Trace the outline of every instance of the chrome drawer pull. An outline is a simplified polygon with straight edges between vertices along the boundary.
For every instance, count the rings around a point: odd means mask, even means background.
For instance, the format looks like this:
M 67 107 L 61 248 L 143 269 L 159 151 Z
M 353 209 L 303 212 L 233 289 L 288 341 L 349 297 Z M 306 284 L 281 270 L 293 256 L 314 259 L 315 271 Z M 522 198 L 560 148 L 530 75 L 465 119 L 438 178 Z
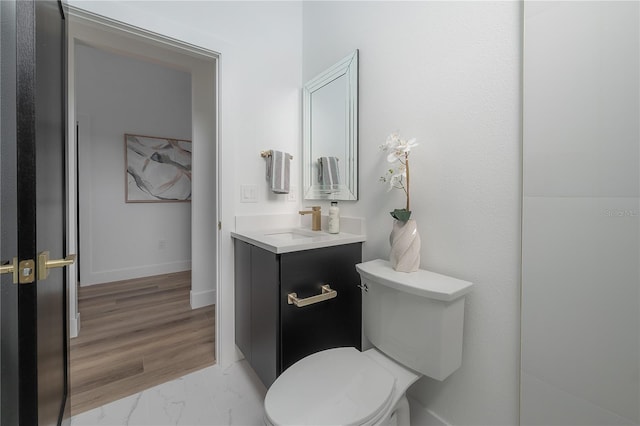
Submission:
M 337 295 L 337 291 L 331 289 L 329 284 L 325 284 L 327 285 L 322 285 L 322 292 L 321 294 L 302 299 L 298 298 L 296 293 L 289 293 L 287 298 L 288 304 L 292 304 L 298 307 L 302 307 L 335 298 Z

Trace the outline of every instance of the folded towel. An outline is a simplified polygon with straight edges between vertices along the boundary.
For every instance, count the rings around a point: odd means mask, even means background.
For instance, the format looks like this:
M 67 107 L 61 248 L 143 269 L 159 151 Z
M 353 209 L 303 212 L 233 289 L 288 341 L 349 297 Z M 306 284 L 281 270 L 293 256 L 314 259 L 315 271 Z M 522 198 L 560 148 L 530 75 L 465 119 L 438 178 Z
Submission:
M 292 157 L 289 153 L 280 151 L 272 150 L 271 155 L 267 156 L 267 173 L 266 177 L 269 182 L 270 190 L 279 194 L 288 194 L 290 189 L 290 161 Z
M 340 180 L 338 164 L 338 157 L 320 157 L 318 160 L 318 181 L 323 191 L 333 192 L 339 190 Z

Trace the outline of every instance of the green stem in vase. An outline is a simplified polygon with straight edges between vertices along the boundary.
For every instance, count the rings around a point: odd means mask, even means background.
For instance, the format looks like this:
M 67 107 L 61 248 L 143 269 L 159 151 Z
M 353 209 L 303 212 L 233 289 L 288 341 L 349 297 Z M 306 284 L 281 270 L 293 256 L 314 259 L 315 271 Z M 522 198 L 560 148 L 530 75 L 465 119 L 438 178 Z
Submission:
M 409 192 L 410 186 L 410 172 L 409 167 L 408 152 L 405 152 L 405 156 L 406 178 L 406 186 L 405 190 L 406 194 L 406 210 L 410 212 L 410 190 Z

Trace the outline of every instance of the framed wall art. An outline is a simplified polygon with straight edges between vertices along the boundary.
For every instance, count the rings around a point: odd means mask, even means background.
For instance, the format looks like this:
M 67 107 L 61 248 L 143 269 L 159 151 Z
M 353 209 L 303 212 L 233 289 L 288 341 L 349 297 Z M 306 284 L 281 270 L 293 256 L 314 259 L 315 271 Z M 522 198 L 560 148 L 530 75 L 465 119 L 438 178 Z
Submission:
M 125 162 L 126 172 L 125 201 L 129 203 L 152 202 L 189 202 L 191 198 L 191 184 L 192 144 L 190 140 L 185 140 L 129 134 L 124 134 L 125 148 Z

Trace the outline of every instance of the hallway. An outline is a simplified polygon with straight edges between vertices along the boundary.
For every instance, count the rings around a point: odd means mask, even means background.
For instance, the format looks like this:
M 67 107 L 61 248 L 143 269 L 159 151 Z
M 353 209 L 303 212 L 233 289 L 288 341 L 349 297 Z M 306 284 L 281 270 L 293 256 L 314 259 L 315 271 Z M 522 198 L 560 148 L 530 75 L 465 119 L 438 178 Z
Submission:
M 72 416 L 180 377 L 215 363 L 215 305 L 194 310 L 190 309 L 189 298 L 191 272 L 182 272 L 84 287 L 79 287 L 79 308 L 81 316 L 81 329 L 78 337 L 71 340 L 71 404 Z

